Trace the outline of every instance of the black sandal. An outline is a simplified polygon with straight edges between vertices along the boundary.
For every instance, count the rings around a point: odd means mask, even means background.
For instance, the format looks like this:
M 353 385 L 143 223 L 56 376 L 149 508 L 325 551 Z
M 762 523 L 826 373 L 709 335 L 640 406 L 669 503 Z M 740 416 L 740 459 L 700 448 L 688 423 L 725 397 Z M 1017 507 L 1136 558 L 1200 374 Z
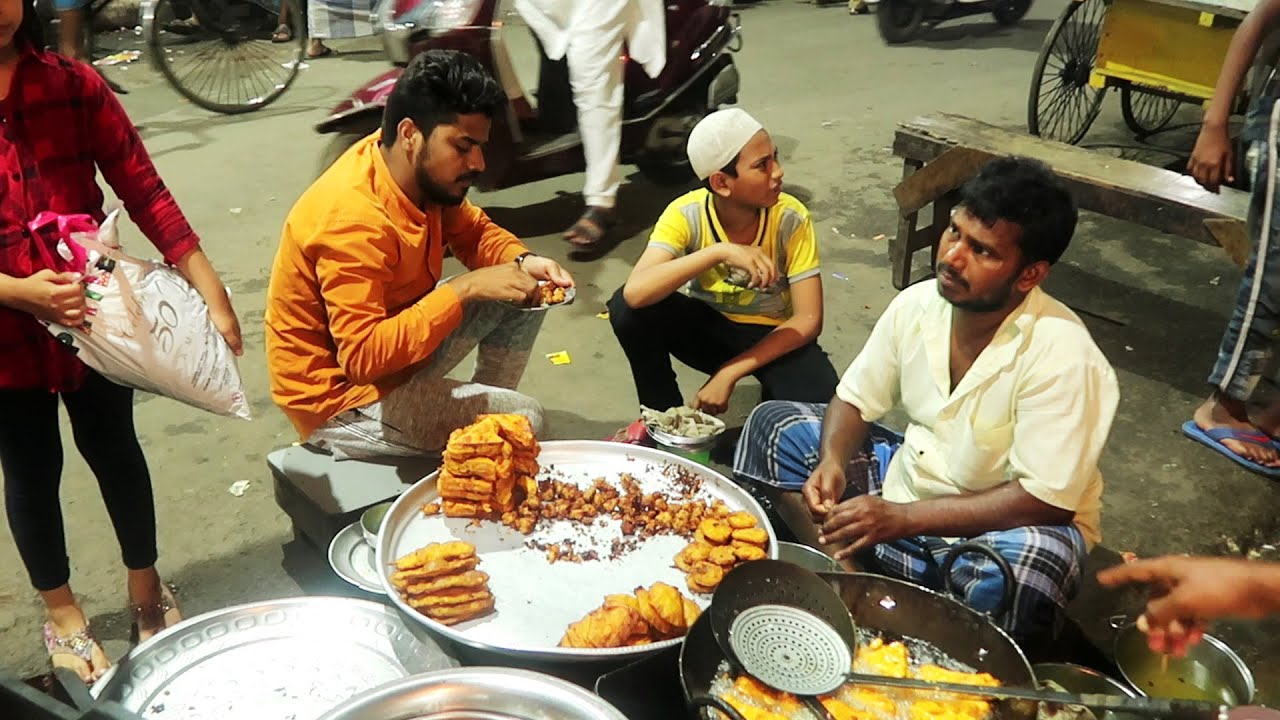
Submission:
M 292 27 L 282 23 L 272 32 L 271 41 L 274 43 L 284 43 L 291 42 L 294 38 Z
M 564 238 L 578 250 L 589 250 L 599 246 L 609 229 L 616 223 L 612 209 L 607 209 L 589 205 L 580 218 L 564 234 Z M 585 241 L 575 240 L 575 237 L 585 239 Z

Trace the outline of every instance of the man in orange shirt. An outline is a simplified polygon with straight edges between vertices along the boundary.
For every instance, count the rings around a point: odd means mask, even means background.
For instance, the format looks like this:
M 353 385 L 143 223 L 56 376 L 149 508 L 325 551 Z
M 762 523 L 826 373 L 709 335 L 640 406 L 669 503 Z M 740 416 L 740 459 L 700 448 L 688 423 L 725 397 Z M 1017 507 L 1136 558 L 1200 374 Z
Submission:
M 431 454 L 443 448 L 449 432 L 486 412 L 520 412 L 541 429 L 541 405 L 516 390 L 544 313 L 523 311 L 521 306 L 531 304 L 540 280 L 568 288 L 574 281 L 555 261 L 535 255 L 464 197 L 485 166 L 481 147 L 488 140 L 492 118 L 506 103 L 502 88 L 472 57 L 453 51 L 431 51 L 415 57 L 395 85 L 386 107 L 382 129 L 353 146 L 304 193 L 287 217 L 271 275 L 266 313 L 266 340 L 272 395 L 305 441 L 340 458 Z M 474 348 L 479 350 L 470 382 L 445 378 Z M 470 271 L 439 282 L 446 246 Z

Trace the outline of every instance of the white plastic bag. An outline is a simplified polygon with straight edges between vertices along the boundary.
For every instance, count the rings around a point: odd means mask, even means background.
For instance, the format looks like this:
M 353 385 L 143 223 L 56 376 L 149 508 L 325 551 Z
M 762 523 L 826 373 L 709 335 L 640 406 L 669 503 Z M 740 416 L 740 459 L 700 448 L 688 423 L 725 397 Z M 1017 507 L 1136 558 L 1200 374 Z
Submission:
M 128 256 L 119 247 L 116 227 L 119 211 L 113 211 L 95 232 L 65 232 L 57 248 L 61 258 L 82 269 L 87 304 L 85 325 L 74 328 L 49 323 L 48 330 L 61 342 L 75 350 L 79 359 L 96 371 L 117 383 L 171 398 L 214 413 L 251 419 L 234 354 L 209 317 L 207 307 L 199 293 L 174 268 Z

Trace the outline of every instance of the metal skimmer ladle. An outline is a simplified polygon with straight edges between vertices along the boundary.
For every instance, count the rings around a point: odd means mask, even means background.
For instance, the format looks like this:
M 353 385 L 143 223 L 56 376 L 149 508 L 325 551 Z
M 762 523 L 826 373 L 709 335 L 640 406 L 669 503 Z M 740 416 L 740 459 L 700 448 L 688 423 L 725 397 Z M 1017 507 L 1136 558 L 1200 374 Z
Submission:
M 1201 701 L 1132 698 L 1095 694 L 1077 694 L 999 687 L 987 687 L 860 674 L 850 671 L 857 640 L 853 620 L 846 606 L 830 585 L 812 572 L 781 561 L 761 560 L 743 564 L 726 575 L 714 594 L 710 609 L 712 632 L 725 655 L 757 680 L 778 690 L 804 697 L 830 694 L 847 683 L 1037 703 L 1045 702 L 1088 707 L 1095 711 L 1110 711 L 1189 720 L 1226 720 L 1229 707 Z

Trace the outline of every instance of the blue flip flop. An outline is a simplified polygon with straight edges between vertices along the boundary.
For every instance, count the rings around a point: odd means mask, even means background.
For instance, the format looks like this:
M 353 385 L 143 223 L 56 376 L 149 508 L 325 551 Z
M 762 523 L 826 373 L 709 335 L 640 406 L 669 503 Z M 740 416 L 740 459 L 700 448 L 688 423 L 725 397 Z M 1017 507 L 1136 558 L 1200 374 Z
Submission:
M 1209 430 L 1203 430 L 1192 420 L 1182 424 L 1182 431 L 1187 437 L 1204 445 L 1251 471 L 1272 479 L 1280 479 L 1280 467 L 1271 467 L 1259 464 L 1237 454 L 1225 446 L 1221 441 L 1230 440 L 1251 444 L 1275 446 L 1275 442 L 1267 434 L 1230 428 L 1216 428 Z

